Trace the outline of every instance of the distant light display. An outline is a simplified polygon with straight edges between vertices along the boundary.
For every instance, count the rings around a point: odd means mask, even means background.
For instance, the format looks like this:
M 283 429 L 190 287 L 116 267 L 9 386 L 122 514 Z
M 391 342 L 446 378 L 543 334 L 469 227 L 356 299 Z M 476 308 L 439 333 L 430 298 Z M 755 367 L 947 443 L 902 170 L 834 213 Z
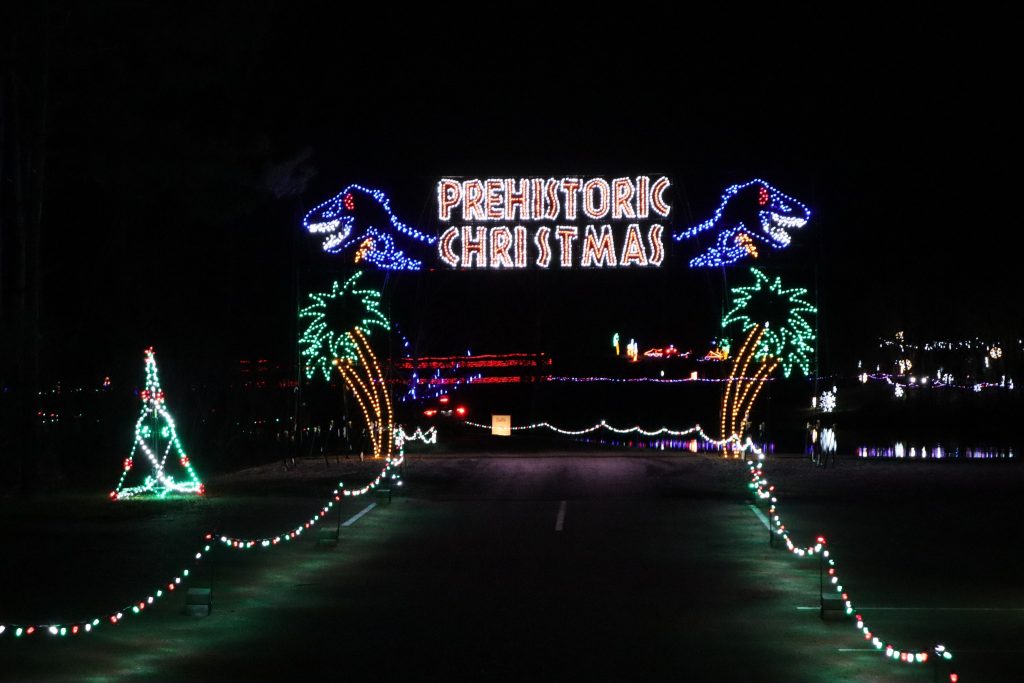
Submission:
M 146 494 L 150 494 L 162 498 L 172 493 L 183 494 L 203 494 L 205 489 L 198 477 L 178 437 L 174 421 L 166 408 L 165 395 L 160 384 L 154 351 L 152 347 L 145 350 L 145 366 L 146 378 L 145 387 L 140 395 L 143 402 L 143 407 L 135 426 L 134 442 L 129 456 L 124 460 L 122 474 L 116 488 L 110 494 L 111 500 L 122 500 Z M 125 486 L 134 465 L 137 452 L 143 453 L 150 468 L 149 472 L 139 485 Z M 168 457 L 173 452 L 175 460 L 185 475 L 185 479 L 178 481 L 167 472 Z
M 637 362 L 639 357 L 639 346 L 635 340 L 631 339 L 627 347 L 627 356 L 631 362 Z
M 438 256 L 443 263 L 452 268 L 473 269 L 575 268 L 598 269 L 661 266 L 665 256 L 663 233 L 672 211 L 666 195 L 672 184 L 667 177 L 638 176 L 610 178 L 533 178 L 441 179 L 437 185 L 437 214 L 442 230 L 438 243 Z
M 732 265 L 742 260 L 759 258 L 759 244 L 775 250 L 788 247 L 792 239 L 789 230 L 802 228 L 810 218 L 811 212 L 803 203 L 783 193 L 761 179 L 754 179 L 745 183 L 731 186 L 725 190 L 718 207 L 711 217 L 698 225 L 673 235 L 675 241 L 689 240 L 705 233 L 714 237 L 715 243 L 703 252 L 690 260 L 690 267 L 716 267 Z
M 403 222 L 393 212 L 389 199 L 383 191 L 352 183 L 330 199 L 320 204 L 305 215 L 303 225 L 309 233 L 324 236 L 323 250 L 335 255 L 353 249 L 353 263 L 373 266 L 386 270 L 420 270 L 423 266 L 422 260 L 408 254 L 433 245 L 437 239 Z

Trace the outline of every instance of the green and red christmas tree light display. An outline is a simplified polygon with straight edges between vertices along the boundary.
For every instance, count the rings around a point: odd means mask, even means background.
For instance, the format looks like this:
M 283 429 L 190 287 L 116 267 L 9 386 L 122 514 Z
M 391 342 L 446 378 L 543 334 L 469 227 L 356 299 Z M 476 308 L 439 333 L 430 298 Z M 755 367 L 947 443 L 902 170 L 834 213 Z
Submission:
M 167 409 L 165 395 L 160 385 L 154 350 L 151 346 L 145 352 L 146 384 L 140 395 L 143 402 L 143 407 L 135 426 L 134 440 L 130 454 L 125 458 L 122 474 L 115 490 L 110 493 L 111 500 L 120 500 L 147 495 L 164 498 L 171 493 L 201 495 L 205 492 L 204 485 L 199 479 L 178 437 L 174 421 Z M 149 465 L 150 471 L 140 483 L 132 486 L 126 486 L 130 474 L 136 465 L 136 455 L 141 452 L 145 457 L 144 463 Z M 181 479 L 176 479 L 168 473 L 168 467 L 176 461 L 185 476 Z M 173 460 L 168 464 L 168 459 L 173 453 Z

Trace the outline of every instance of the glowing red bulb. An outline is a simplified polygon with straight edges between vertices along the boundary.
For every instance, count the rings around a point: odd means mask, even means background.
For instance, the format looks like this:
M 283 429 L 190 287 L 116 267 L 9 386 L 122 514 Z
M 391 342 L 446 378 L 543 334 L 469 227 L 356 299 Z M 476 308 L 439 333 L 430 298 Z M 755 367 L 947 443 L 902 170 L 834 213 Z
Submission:
M 450 397 L 446 395 L 439 397 L 439 401 L 442 405 L 446 405 L 450 402 Z
M 424 415 L 428 417 L 432 417 L 436 415 L 438 411 L 435 409 L 426 409 L 428 410 L 424 410 Z
M 455 411 L 458 416 L 463 417 L 467 414 L 467 410 L 466 407 L 462 406 L 458 406 Z

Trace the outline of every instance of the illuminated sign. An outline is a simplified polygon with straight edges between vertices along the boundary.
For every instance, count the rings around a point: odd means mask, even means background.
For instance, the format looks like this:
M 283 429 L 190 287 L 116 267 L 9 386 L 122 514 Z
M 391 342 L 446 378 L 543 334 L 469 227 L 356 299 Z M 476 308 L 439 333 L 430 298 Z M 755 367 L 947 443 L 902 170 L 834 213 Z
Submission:
M 672 210 L 666 196 L 671 184 L 667 177 L 636 176 L 606 179 L 601 177 L 442 179 L 437 184 L 437 217 L 442 227 L 437 246 L 439 259 L 449 267 L 465 269 L 592 268 L 659 267 L 665 258 L 663 235 Z
M 416 271 L 438 267 L 464 270 L 581 269 L 644 269 L 662 266 L 666 259 L 665 236 L 670 233 L 676 242 L 691 242 L 697 254 L 688 260 L 691 268 L 721 267 L 766 257 L 772 252 L 788 248 L 792 242 L 791 232 L 804 228 L 812 214 L 806 205 L 759 178 L 727 187 L 712 215 L 697 225 L 681 230 L 672 225 L 671 182 L 666 176 L 640 175 L 612 177 L 558 177 L 440 178 L 435 187 L 436 220 L 415 226 L 392 210 L 390 197 L 382 190 L 353 183 L 307 212 L 302 220 L 306 232 L 322 240 L 322 249 L 359 267 L 396 271 Z
M 690 267 L 717 267 L 731 265 L 745 259 L 758 259 L 760 244 L 774 250 L 789 247 L 792 238 L 788 231 L 801 228 L 810 220 L 811 212 L 803 203 L 781 192 L 763 180 L 756 178 L 748 182 L 731 186 L 726 189 L 713 216 L 698 225 L 672 236 L 675 241 L 688 240 L 705 233 L 714 238 L 714 244 L 690 261 Z
M 303 219 L 303 224 L 309 234 L 323 236 L 322 249 L 330 254 L 348 252 L 353 253 L 353 263 L 373 266 L 386 270 L 421 270 L 422 261 L 406 252 L 414 252 L 424 245 L 432 245 L 436 239 L 405 223 L 392 211 L 389 198 L 383 191 L 352 183 L 333 197 L 310 210 Z
M 492 435 L 499 436 L 511 436 L 511 415 L 492 415 Z

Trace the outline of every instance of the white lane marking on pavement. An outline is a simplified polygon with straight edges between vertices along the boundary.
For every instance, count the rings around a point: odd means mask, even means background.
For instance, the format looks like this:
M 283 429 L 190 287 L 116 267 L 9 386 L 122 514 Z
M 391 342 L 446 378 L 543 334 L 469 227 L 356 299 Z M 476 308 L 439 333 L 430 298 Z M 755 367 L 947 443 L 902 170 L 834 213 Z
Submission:
M 354 515 L 342 524 L 342 526 L 347 527 L 351 526 L 366 514 L 376 507 L 376 503 L 371 503 L 365 508 L 361 511 Z
M 872 606 L 858 606 L 856 611 L 953 611 L 976 612 L 1020 612 L 1024 611 L 1024 607 L 962 607 L 928 606 L 892 607 Z M 796 610 L 819 610 L 821 606 L 797 606 Z
M 752 504 L 748 504 L 748 506 L 754 513 L 762 523 L 766 529 L 771 530 L 770 524 L 768 518 L 757 507 Z
M 555 529 L 557 531 L 562 531 L 564 526 L 564 521 L 566 512 L 567 504 L 566 500 L 561 501 L 556 520 Z

